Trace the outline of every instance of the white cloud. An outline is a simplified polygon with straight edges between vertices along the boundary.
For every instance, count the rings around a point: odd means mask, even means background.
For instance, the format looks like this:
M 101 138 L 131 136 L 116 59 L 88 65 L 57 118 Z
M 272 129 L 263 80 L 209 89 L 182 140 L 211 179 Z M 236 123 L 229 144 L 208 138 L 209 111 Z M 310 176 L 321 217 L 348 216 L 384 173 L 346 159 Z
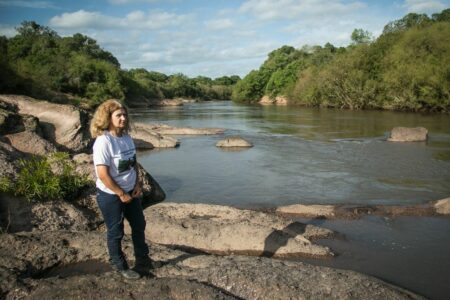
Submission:
M 240 6 L 239 11 L 241 13 L 248 13 L 261 20 L 276 20 L 295 19 L 304 16 L 310 16 L 308 17 L 330 14 L 338 14 L 350 12 L 366 7 L 366 4 L 358 1 L 348 3 L 341 0 L 331 0 L 327 1 L 321 0 L 302 0 L 298 1 L 292 0 L 281 0 L 277 1 L 265 0 L 248 0 Z
M 120 19 L 107 16 L 103 15 L 98 12 L 92 12 L 81 10 L 73 13 L 64 13 L 60 16 L 53 17 L 50 21 L 50 25 L 59 28 L 104 28 L 116 28 L 120 27 Z
M 438 12 L 446 8 L 446 5 L 440 1 L 434 0 L 405 0 L 405 2 L 402 6 L 406 8 L 408 12 L 423 13 Z
M 192 19 L 192 16 L 188 15 L 180 15 L 158 11 L 151 11 L 147 14 L 141 11 L 135 11 L 130 13 L 123 18 L 120 18 L 104 15 L 98 12 L 92 12 L 81 10 L 71 13 L 63 13 L 62 15 L 51 18 L 50 25 L 59 28 L 67 28 L 78 29 L 82 28 L 107 29 L 119 28 L 124 29 L 158 29 L 166 27 L 179 25 Z
M 14 27 L 7 25 L 0 24 L 0 36 L 12 37 L 16 35 L 17 33 Z
M 159 2 L 163 2 L 163 0 L 108 0 L 109 3 L 116 5 L 124 5 L 138 3 L 149 3 L 151 4 Z M 174 3 L 182 1 L 180 0 L 166 0 L 166 1 Z
M 205 24 L 208 28 L 208 29 L 217 30 L 221 30 L 231 28 L 234 26 L 234 22 L 230 19 L 228 18 L 224 18 L 226 19 L 219 19 L 206 21 Z
M 30 8 L 47 9 L 51 8 L 52 9 L 56 9 L 57 7 L 52 3 L 47 1 L 43 1 L 17 0 L 12 1 L 10 0 L 0 0 L 0 6 L 12 6 Z
M 182 72 L 189 76 L 205 75 L 211 77 L 236 74 L 242 76 L 246 75 L 250 70 L 259 68 L 269 52 L 284 45 L 291 45 L 298 48 L 306 44 L 315 45 L 322 45 L 329 42 L 337 46 L 346 46 L 350 41 L 350 35 L 354 28 L 362 28 L 378 34 L 387 22 L 395 19 L 386 12 L 389 6 L 366 5 L 356 0 L 281 0 L 277 1 L 261 0 L 246 0 L 240 5 L 228 6 L 217 11 L 203 7 L 186 11 L 182 14 L 171 11 L 155 10 L 144 10 L 126 11 L 121 15 L 109 15 L 105 12 L 80 10 L 75 12 L 67 12 L 54 17 L 50 21 L 49 25 L 54 28 L 62 35 L 70 35 L 78 31 L 96 39 L 99 45 L 116 56 L 123 68 L 144 68 L 169 74 Z M 109 0 L 117 5 L 146 0 Z M 390 8 L 395 8 L 403 14 L 405 10 L 397 5 Z

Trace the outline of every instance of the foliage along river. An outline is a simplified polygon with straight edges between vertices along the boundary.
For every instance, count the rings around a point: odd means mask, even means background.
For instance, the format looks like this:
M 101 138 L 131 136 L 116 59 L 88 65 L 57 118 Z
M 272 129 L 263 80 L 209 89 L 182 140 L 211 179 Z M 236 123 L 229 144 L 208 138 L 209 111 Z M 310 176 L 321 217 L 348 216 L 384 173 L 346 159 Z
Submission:
M 161 185 L 168 195 L 166 201 L 219 204 L 248 208 L 267 208 L 298 203 L 310 204 L 415 204 L 448 197 L 450 193 L 450 116 L 443 114 L 428 114 L 381 111 L 356 111 L 274 106 L 241 105 L 230 102 L 189 103 L 181 107 L 165 107 L 131 111 L 133 121 L 152 123 L 158 122 L 181 127 L 213 127 L 226 129 L 225 135 L 199 136 L 179 136 L 180 148 L 147 151 L 139 153 L 139 160 Z M 313 260 L 308 262 L 355 270 L 373 275 L 434 299 L 443 299 L 450 294 L 450 219 L 403 217 L 392 220 L 380 217 L 366 217 L 356 221 L 320 221 L 322 225 L 345 234 L 346 240 L 323 241 L 340 255 L 336 258 L 326 261 Z M 386 141 L 390 130 L 397 126 L 414 127 L 423 126 L 429 130 L 429 141 L 420 143 L 392 143 Z M 253 143 L 255 147 L 240 151 L 224 151 L 214 146 L 217 141 L 229 135 L 239 135 Z

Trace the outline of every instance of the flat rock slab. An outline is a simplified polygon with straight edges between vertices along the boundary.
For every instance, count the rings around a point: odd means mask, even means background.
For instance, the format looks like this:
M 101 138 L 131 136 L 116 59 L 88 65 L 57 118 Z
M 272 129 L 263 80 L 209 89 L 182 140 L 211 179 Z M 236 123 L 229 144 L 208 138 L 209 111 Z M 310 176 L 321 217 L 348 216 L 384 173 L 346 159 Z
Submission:
M 395 142 L 408 142 L 427 141 L 428 131 L 426 128 L 422 127 L 413 128 L 403 127 L 397 127 L 393 128 L 388 139 L 388 141 Z
M 278 207 L 275 212 L 279 214 L 303 217 L 308 218 L 347 219 L 355 219 L 367 215 L 373 215 L 394 217 L 399 216 L 432 216 L 439 215 L 450 216 L 450 198 L 421 204 L 409 205 L 309 205 L 297 204 Z
M 307 225 L 274 215 L 248 210 L 243 210 L 225 206 L 200 204 L 161 203 L 147 209 L 143 212 L 150 225 L 146 227 L 146 237 L 153 242 L 192 250 L 225 255 L 230 254 L 262 255 L 266 256 L 283 257 L 296 256 L 325 257 L 334 256 L 328 247 L 313 244 L 312 239 L 329 237 L 334 233 L 330 230 L 311 225 Z
M 230 148 L 239 147 L 248 148 L 253 146 L 251 143 L 240 137 L 228 137 L 224 139 L 217 142 L 216 145 L 218 147 L 232 147 Z
M 261 257 L 248 257 L 238 256 L 218 257 L 210 255 L 201 255 L 181 260 L 174 265 L 168 264 L 154 271 L 157 277 L 175 277 L 194 280 L 206 283 L 224 290 L 242 299 L 347 299 L 425 299 L 406 290 L 393 286 L 375 278 L 352 271 L 334 269 L 310 265 L 305 263 L 272 259 Z
M 300 215 L 306 217 L 335 217 L 335 206 L 331 205 L 309 205 L 296 204 L 292 205 L 278 207 L 276 210 L 277 213 L 289 214 Z
M 165 136 L 159 133 L 140 127 L 135 127 L 130 133 L 130 134 L 134 141 L 136 148 L 141 149 L 164 148 L 173 148 L 179 146 L 179 141 L 172 137 Z

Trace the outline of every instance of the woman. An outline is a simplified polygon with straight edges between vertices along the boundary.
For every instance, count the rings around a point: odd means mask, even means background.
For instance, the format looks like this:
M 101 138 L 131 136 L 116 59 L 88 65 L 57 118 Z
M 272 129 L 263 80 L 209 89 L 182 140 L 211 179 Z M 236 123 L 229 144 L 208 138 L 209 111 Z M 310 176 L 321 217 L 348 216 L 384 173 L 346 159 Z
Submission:
M 91 136 L 96 139 L 93 148 L 93 158 L 96 172 L 97 202 L 103 216 L 107 230 L 107 245 L 112 267 L 126 278 L 131 279 L 136 279 L 140 277 L 139 271 L 148 270 L 150 263 L 148 246 L 145 241 L 145 220 L 141 203 L 142 190 L 138 176 L 135 146 L 132 139 L 128 134 L 130 127 L 127 108 L 116 100 L 112 99 L 104 102 L 97 108 L 90 126 Z M 124 234 L 124 217 L 129 221 L 132 231 L 132 237 L 136 261 L 135 266 L 135 271 L 129 268 L 120 244 Z

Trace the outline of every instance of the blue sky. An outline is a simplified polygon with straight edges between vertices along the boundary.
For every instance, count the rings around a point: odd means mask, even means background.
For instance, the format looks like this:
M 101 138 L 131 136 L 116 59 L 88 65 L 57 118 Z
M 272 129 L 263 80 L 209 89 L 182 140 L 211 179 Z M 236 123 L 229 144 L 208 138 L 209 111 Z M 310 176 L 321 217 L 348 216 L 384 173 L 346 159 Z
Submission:
M 69 36 L 78 32 L 94 38 L 105 49 L 113 53 L 125 69 L 140 67 L 169 74 L 182 73 L 192 77 L 202 75 L 214 78 L 223 75 L 246 75 L 251 69 L 257 69 L 266 58 L 269 52 L 284 45 L 290 45 L 299 48 L 305 45 L 323 45 L 328 42 L 338 46 L 346 46 L 350 41 L 351 32 L 356 28 L 362 28 L 371 32 L 374 36 L 378 36 L 387 22 L 400 18 L 410 12 L 431 14 L 450 7 L 450 0 L 399 0 L 395 1 L 343 0 L 190 0 L 93 0 L 89 1 L 49 0 L 0 0 L 0 35 L 13 36 L 18 25 L 25 20 L 32 20 L 52 28 L 62 36 Z

